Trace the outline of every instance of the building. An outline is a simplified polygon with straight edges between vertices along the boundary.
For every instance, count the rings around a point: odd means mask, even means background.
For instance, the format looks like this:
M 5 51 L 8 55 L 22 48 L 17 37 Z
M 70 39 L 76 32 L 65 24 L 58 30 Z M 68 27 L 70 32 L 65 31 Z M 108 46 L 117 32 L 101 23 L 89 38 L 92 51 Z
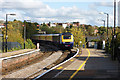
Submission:
M 78 22 L 73 22 L 73 26 L 76 27 L 80 26 L 80 23 Z
M 62 26 L 64 29 L 69 25 L 67 23 L 63 23 Z
M 118 3 L 118 25 L 120 28 L 120 0 Z
M 98 32 L 98 30 L 96 28 L 94 31 L 94 34 L 97 34 Z
M 54 23 L 50 23 L 50 27 L 56 27 L 56 24 Z
M 63 27 L 65 29 L 68 25 L 68 23 L 57 23 L 57 25 L 59 25 Z

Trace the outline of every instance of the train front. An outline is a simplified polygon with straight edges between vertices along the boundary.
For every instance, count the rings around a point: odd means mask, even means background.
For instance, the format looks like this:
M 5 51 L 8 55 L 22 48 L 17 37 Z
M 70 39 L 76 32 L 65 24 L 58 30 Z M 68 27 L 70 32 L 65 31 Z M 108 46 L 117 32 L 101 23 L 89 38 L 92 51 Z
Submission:
M 69 49 L 73 48 L 74 41 L 73 36 L 71 33 L 62 33 L 61 35 L 61 39 L 62 47 L 65 48 L 69 48 Z

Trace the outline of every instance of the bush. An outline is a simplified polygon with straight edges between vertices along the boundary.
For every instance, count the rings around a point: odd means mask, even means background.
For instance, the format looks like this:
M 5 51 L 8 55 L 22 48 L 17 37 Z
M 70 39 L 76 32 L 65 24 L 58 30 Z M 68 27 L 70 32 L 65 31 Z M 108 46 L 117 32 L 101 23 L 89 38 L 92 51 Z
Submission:
M 32 39 L 27 39 L 27 41 L 25 43 L 25 48 L 28 49 L 35 49 L 36 47 L 31 40 Z
M 2 50 L 0 50 L 0 53 L 2 53 Z
M 9 52 L 17 50 L 18 50 L 22 49 L 18 46 L 18 48 L 16 47 L 9 50 L 7 51 Z
M 35 49 L 36 47 L 32 42 L 30 39 L 27 39 L 26 43 L 25 41 L 25 48 L 28 49 Z M 9 52 L 17 50 L 24 49 L 24 43 L 23 42 L 21 43 L 22 47 L 21 48 L 18 44 L 18 48 L 16 47 L 9 50 L 7 51 Z

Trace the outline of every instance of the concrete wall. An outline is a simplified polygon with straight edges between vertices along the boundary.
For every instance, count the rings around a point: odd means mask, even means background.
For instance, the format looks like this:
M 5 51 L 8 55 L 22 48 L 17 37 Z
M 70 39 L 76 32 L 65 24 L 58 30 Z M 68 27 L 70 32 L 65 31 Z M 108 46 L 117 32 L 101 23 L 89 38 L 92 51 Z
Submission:
M 2 74 L 4 74 L 10 71 L 21 68 L 23 68 L 21 67 L 29 64 L 31 64 L 35 61 L 39 59 L 40 59 L 40 58 L 43 54 L 39 52 L 36 52 L 22 56 L 9 59 L 6 59 L 2 61 Z M 0 65 L 0 67 L 1 67 L 1 66 Z

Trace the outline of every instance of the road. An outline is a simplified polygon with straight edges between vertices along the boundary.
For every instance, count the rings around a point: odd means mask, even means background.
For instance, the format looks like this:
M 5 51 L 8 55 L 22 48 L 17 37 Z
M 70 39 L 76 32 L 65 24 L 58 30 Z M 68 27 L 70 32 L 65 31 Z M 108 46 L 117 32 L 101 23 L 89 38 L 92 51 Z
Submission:
M 82 49 L 76 57 L 64 64 L 51 71 L 40 78 L 41 79 L 50 79 L 54 80 L 55 79 L 60 80 L 64 79 L 66 80 L 81 79 L 96 79 L 94 80 L 99 79 L 110 79 L 115 78 L 115 80 L 117 80 L 119 77 L 119 65 L 117 61 L 113 61 L 110 59 L 110 55 L 105 53 L 104 50 L 88 49 Z

